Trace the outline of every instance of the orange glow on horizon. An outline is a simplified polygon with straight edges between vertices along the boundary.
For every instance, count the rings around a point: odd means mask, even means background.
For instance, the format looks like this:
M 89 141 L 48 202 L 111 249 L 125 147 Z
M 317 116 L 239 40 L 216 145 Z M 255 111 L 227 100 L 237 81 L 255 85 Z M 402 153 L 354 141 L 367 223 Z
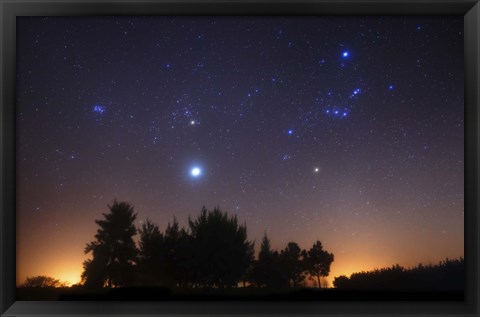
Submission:
M 305 237 L 281 235 L 281 231 L 268 233 L 272 243 L 272 249 L 279 251 L 284 248 L 288 241 L 296 241 L 303 249 L 309 249 L 316 240 L 320 240 L 326 250 L 333 253 L 335 258 L 332 264 L 330 274 L 321 280 L 327 282 L 329 287 L 333 287 L 334 278 L 343 275 L 349 277 L 352 273 L 390 267 L 396 264 L 406 267 L 411 267 L 420 264 L 435 264 L 447 258 L 454 258 L 463 257 L 463 241 L 459 232 L 457 240 L 452 240 L 442 245 L 434 245 L 435 232 L 427 232 L 431 237 L 422 241 L 413 236 L 402 236 L 401 229 L 393 228 L 386 229 L 385 225 L 371 231 L 372 235 L 353 236 L 332 232 L 320 235 L 318 230 L 314 229 L 310 232 L 304 227 Z M 17 285 L 22 284 L 27 277 L 42 275 L 50 276 L 73 285 L 80 282 L 83 269 L 83 262 L 92 255 L 84 255 L 84 245 L 93 239 L 97 227 L 91 220 L 81 220 L 75 229 L 69 228 L 58 229 L 63 239 L 57 239 L 46 234 L 35 240 L 37 244 L 49 245 L 49 249 L 27 248 L 26 240 L 20 234 L 17 239 Z M 256 232 L 252 230 L 251 240 L 260 241 L 263 231 Z M 315 277 L 313 282 L 307 279 L 307 285 L 312 286 L 317 284 Z M 257 254 L 260 243 L 256 242 Z M 164 225 L 167 221 L 156 221 Z M 26 229 L 18 228 L 18 233 Z M 138 235 L 134 240 L 138 242 Z M 277 237 L 282 236 L 283 240 Z
M 68 271 L 70 272 L 66 272 L 58 274 L 58 276 L 54 276 L 54 277 L 59 279 L 59 280 L 68 284 L 68 286 L 72 286 L 72 285 L 80 283 L 81 279 L 80 277 L 82 272 L 78 272 Z
M 393 265 L 398 264 L 407 268 L 415 266 L 420 263 L 425 264 L 435 264 L 445 259 L 445 256 L 434 261 L 416 261 L 396 263 L 391 263 L 385 258 L 372 259 L 367 257 L 362 259 L 358 258 L 352 261 L 340 255 L 341 261 L 333 261 L 329 276 L 321 278 L 322 282 L 322 287 L 325 287 L 323 283 L 327 282 L 328 287 L 334 287 L 333 282 L 335 278 L 343 275 L 349 277 L 354 273 L 365 271 L 371 271 L 376 269 L 387 268 Z M 46 275 L 67 283 L 69 287 L 81 282 L 81 275 L 83 271 L 82 263 L 89 256 L 83 255 L 76 258 L 67 257 L 64 262 L 60 261 L 52 261 L 52 265 L 49 265 L 40 269 L 33 274 L 21 274 L 17 275 L 17 285 L 23 284 L 27 276 Z M 312 287 L 317 287 L 317 280 L 315 276 L 312 280 L 306 279 L 307 286 Z M 457 256 L 449 256 L 449 258 L 459 258 L 462 254 Z M 80 263 L 75 265 L 72 263 Z

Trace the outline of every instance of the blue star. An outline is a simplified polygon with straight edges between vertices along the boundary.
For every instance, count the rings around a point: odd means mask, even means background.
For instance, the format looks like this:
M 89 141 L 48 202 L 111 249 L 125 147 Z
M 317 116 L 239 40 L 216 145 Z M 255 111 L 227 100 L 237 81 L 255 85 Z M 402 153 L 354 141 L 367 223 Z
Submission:
M 342 57 L 345 58 L 349 57 L 350 53 L 348 51 L 344 51 L 342 54 Z
M 95 113 L 102 114 L 106 112 L 106 107 L 102 105 L 98 104 L 93 106 L 92 111 Z
M 356 95 L 360 94 L 361 90 L 360 88 L 356 88 L 352 93 L 350 97 L 351 98 L 355 97 Z
M 390 90 L 394 90 L 394 86 L 393 85 L 389 85 L 388 88 Z
M 290 129 L 290 131 L 289 129 L 287 133 L 290 135 L 294 134 L 293 133 L 293 130 Z

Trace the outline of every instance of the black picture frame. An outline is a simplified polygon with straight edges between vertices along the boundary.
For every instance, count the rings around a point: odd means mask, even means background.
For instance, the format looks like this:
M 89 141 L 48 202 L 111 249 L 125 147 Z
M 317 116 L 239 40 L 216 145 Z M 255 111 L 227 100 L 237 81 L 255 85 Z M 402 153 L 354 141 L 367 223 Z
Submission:
M 2 316 L 99 315 L 105 316 L 124 315 L 266 315 L 363 315 L 410 315 L 479 316 L 479 251 L 478 182 L 479 178 L 478 141 L 480 116 L 478 112 L 479 98 L 479 72 L 480 6 L 477 1 L 469 0 L 465 1 L 413 0 L 395 1 L 377 0 L 363 1 L 281 0 L 245 1 L 231 0 L 158 0 L 74 1 L 36 0 L 26 1 L 0 0 L 1 37 L 0 41 L 1 61 L 0 93 L 1 99 L 1 148 L 0 155 L 1 171 L 0 200 L 2 208 L 0 222 L 0 311 Z M 92 15 L 460 15 L 464 15 L 465 71 L 465 259 L 467 276 L 464 301 L 441 301 L 429 302 L 419 300 L 408 302 L 367 301 L 278 302 L 178 302 L 23 302 L 15 300 L 15 208 L 16 202 L 15 189 L 15 105 L 16 57 L 16 16 L 88 16 Z

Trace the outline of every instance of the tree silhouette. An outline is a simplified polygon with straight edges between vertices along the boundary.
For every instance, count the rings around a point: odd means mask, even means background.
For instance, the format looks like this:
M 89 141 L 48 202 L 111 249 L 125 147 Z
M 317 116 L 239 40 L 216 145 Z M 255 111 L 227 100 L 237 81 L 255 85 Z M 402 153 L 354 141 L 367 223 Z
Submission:
M 227 213 L 223 213 L 218 207 L 209 212 L 204 206 L 201 212 L 197 219 L 193 220 L 189 218 L 189 226 L 192 238 L 192 254 L 197 274 L 194 282 L 207 287 L 217 286 L 221 288 L 226 287 L 236 286 L 250 265 L 253 258 L 254 247 L 253 243 L 247 240 L 247 230 L 246 225 L 239 225 L 236 216 L 229 217 Z
M 315 244 L 312 247 L 307 253 L 306 262 L 306 269 L 309 274 L 313 276 L 317 277 L 318 285 L 319 289 L 321 287 L 320 278 L 321 276 L 325 277 L 329 275 L 331 263 L 334 261 L 334 254 L 330 253 L 323 249 L 321 242 L 317 240 Z
M 302 284 L 305 279 L 304 271 L 305 271 L 304 259 L 306 255 L 306 252 L 300 248 L 298 244 L 294 242 L 289 242 L 286 248 L 280 252 L 280 257 L 282 268 L 282 270 L 289 282 L 292 287 L 298 287 Z
M 461 258 L 453 260 L 447 259 L 436 265 L 424 265 L 420 264 L 415 267 L 407 269 L 397 264 L 387 268 L 377 269 L 370 271 L 353 273 L 349 278 L 344 276 L 336 277 L 334 281 L 334 287 L 341 289 L 350 289 L 361 290 L 365 289 L 374 290 L 412 290 L 416 291 L 423 290 L 464 290 L 465 274 L 464 260 Z
M 255 285 L 263 287 L 274 288 L 285 287 L 288 282 L 283 276 L 280 258 L 278 252 L 272 250 L 270 244 L 270 240 L 265 232 L 261 243 L 258 259 L 254 263 L 251 276 L 251 280 Z
M 192 257 L 192 240 L 185 229 L 180 227 L 175 217 L 172 224 L 168 223 L 164 237 L 164 243 L 166 267 L 166 271 L 169 278 L 168 286 L 184 285 L 194 279 L 194 269 L 191 257 Z
M 81 276 L 81 281 L 83 285 L 89 288 L 101 288 L 106 286 L 106 279 L 108 275 L 108 268 L 107 264 L 109 260 L 108 255 L 108 247 L 98 245 L 97 247 L 91 250 L 94 258 L 84 261 L 83 266 L 84 270 Z
M 270 241 L 266 233 L 262 239 L 258 260 L 254 262 L 254 243 L 248 241 L 246 224 L 239 225 L 236 216 L 230 216 L 217 207 L 210 211 L 203 207 L 198 217 L 194 219 L 188 218 L 188 231 L 184 228 L 180 228 L 178 221 L 174 218 L 173 223 L 168 223 L 165 233 L 161 233 L 158 226 L 147 220 L 139 230 L 139 249 L 136 248 L 133 237 L 137 232 L 134 223 L 136 216 L 130 203 L 114 201 L 109 213 L 103 214 L 104 219 L 95 221 L 99 226 L 93 242 L 86 244 L 85 253 L 92 253 L 92 258 L 84 262 L 84 270 L 82 274 L 82 285 L 93 288 L 130 286 L 193 287 L 235 287 L 242 281 L 246 286 L 246 280 L 257 286 L 272 288 L 301 287 L 308 273 L 312 276 L 316 276 L 320 285 L 320 277 L 328 275 L 334 255 L 324 251 L 319 241 L 307 252 L 299 247 L 297 243 L 291 241 L 281 253 L 271 249 Z
M 349 280 L 348 276 L 342 275 L 334 278 L 333 284 L 335 288 L 343 289 L 348 288 Z
M 162 286 L 165 279 L 165 262 L 164 237 L 157 226 L 147 219 L 139 231 L 140 237 L 139 244 L 138 267 L 138 283 L 143 286 Z
M 251 277 L 252 282 L 258 286 L 269 286 L 269 274 L 272 272 L 274 264 L 273 261 L 273 252 L 270 246 L 270 240 L 265 232 L 261 242 L 260 251 L 258 256 L 258 260 L 254 261 L 252 270 Z
M 27 277 L 24 283 L 20 285 L 20 287 L 33 288 L 39 287 L 44 288 L 50 287 L 52 288 L 67 287 L 69 283 L 63 282 L 61 281 L 52 277 L 46 276 L 36 276 L 32 277 Z
M 93 253 L 93 258 L 84 262 L 84 271 L 82 275 L 82 280 L 86 287 L 108 287 L 131 286 L 134 280 L 134 276 L 133 267 L 136 261 L 137 251 L 135 244 L 132 237 L 137 233 L 134 224 L 136 217 L 132 206 L 128 203 L 114 201 L 113 206 L 108 206 L 111 212 L 102 214 L 105 219 L 94 221 L 100 226 L 95 236 L 96 240 L 86 245 L 85 254 Z

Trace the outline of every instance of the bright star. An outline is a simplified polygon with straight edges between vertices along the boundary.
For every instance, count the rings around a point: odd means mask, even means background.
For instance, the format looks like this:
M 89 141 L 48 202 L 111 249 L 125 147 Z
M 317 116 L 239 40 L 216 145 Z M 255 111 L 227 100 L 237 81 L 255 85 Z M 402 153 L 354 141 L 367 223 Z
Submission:
M 314 167 L 314 172 L 317 173 L 321 170 L 319 169 L 321 168 L 317 167 L 315 169 Z
M 293 130 L 288 130 L 288 134 L 291 135 L 293 134 Z
M 197 167 L 193 167 L 190 172 L 191 176 L 195 177 L 199 177 L 200 176 L 202 172 L 201 168 Z
M 348 51 L 344 51 L 342 54 L 342 57 L 346 58 L 347 57 L 348 57 L 350 53 Z
M 394 86 L 393 85 L 389 85 L 388 88 L 390 90 L 394 90 Z

